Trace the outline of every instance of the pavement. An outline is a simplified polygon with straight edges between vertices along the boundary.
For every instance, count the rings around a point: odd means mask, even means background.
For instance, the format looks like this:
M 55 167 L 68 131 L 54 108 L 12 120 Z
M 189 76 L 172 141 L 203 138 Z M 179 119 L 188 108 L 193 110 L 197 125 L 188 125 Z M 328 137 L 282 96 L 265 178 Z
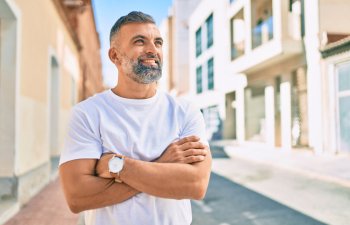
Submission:
M 51 182 L 41 191 L 26 204 L 22 207 L 20 211 L 3 225 L 77 225 L 79 219 L 79 215 L 71 213 L 67 205 L 62 191 L 59 182 L 58 178 Z
M 219 141 L 215 142 L 212 142 L 212 149 L 218 148 L 219 149 L 223 149 L 226 155 L 232 159 L 237 158 L 268 165 L 280 169 L 291 171 L 306 176 L 341 185 L 341 186 L 350 187 L 350 154 L 342 154 L 316 153 L 309 149 L 298 149 L 286 150 L 279 148 L 272 148 L 260 143 L 249 142 L 238 145 L 233 141 Z
M 287 208 L 285 212 L 288 218 L 288 222 L 292 221 L 292 224 L 317 224 L 322 223 L 336 225 L 348 225 L 350 220 L 350 155 L 334 155 L 316 154 L 309 150 L 305 149 L 286 150 L 278 149 L 272 149 L 263 145 L 255 143 L 247 143 L 238 146 L 231 142 L 221 142 L 217 143 L 212 143 L 213 161 L 212 170 L 214 174 L 219 175 L 237 185 L 274 201 Z M 253 213 L 255 216 L 237 223 L 233 219 L 212 224 L 284 224 L 279 222 L 278 216 L 271 216 L 269 222 L 265 223 L 264 216 L 257 211 Z M 269 205 L 267 199 L 261 198 L 258 200 L 252 200 L 250 203 L 254 205 L 257 204 L 262 206 Z M 297 221 L 298 213 L 305 215 L 310 219 L 307 223 Z M 241 208 L 241 204 L 237 204 L 231 207 L 232 214 L 238 217 L 246 212 L 235 213 L 235 207 Z M 203 201 L 206 208 L 210 207 L 210 200 L 212 197 L 209 192 L 207 197 L 209 198 L 209 206 L 206 199 Z M 246 192 L 245 197 L 249 199 L 252 193 Z M 222 210 L 213 211 L 213 215 L 218 213 Z M 235 198 L 231 198 L 228 202 L 233 202 Z M 291 209 L 295 210 L 297 214 L 292 213 Z M 201 214 L 196 217 L 203 218 Z
M 317 198 L 321 199 L 326 191 L 333 190 L 343 193 L 345 191 L 350 190 L 350 155 L 318 155 L 309 150 L 292 150 L 288 151 L 279 149 L 272 149 L 262 145 L 249 143 L 237 146 L 234 142 L 213 142 L 212 149 L 215 158 L 213 164 L 213 172 L 257 192 L 300 211 L 305 210 L 299 205 L 304 205 L 306 201 L 297 202 L 290 198 L 284 199 L 287 191 L 291 191 L 300 188 L 294 184 L 289 185 L 290 190 L 281 190 L 279 191 L 271 186 L 261 184 L 257 185 L 257 180 L 261 181 L 263 177 L 269 177 L 273 172 L 266 172 L 267 168 L 272 168 L 273 171 L 287 171 L 297 175 L 290 178 L 286 178 L 284 173 L 275 175 L 279 178 L 275 182 L 288 182 L 292 180 L 307 178 L 307 184 L 302 187 L 309 195 L 304 196 L 301 192 L 301 197 L 296 199 L 309 199 L 306 203 L 315 201 L 315 204 L 311 204 L 307 204 L 306 214 L 312 218 L 321 218 L 321 221 L 330 224 L 342 224 L 341 222 L 337 223 L 326 222 L 329 221 L 341 221 L 337 218 L 328 220 L 328 218 L 322 219 L 322 214 L 326 213 L 326 208 L 320 210 L 314 205 L 316 204 L 327 205 L 327 202 L 318 202 Z M 77 225 L 79 220 L 79 215 L 71 213 L 66 204 L 58 179 L 56 179 L 47 186 L 37 195 L 32 199 L 14 216 L 3 225 Z M 349 203 L 350 197 L 347 193 L 334 198 L 342 204 L 334 209 L 344 209 Z M 242 174 L 247 171 L 256 164 L 265 167 L 259 170 L 259 176 L 252 174 L 243 178 Z M 316 192 L 320 194 L 313 196 L 317 199 L 310 199 L 310 194 Z M 323 187 L 322 183 L 326 183 L 327 187 Z M 317 187 L 321 187 L 323 191 L 319 191 Z M 233 162 L 240 162 L 239 166 Z M 308 190 L 310 184 L 313 189 Z M 248 168 L 242 169 L 245 165 Z M 249 182 L 244 179 L 249 178 Z M 285 180 L 281 180 L 284 176 Z M 206 207 L 202 205 L 201 208 Z
M 300 225 L 323 225 L 327 224 L 318 219 L 306 214 L 301 210 L 290 207 L 283 203 L 277 201 L 265 195 L 246 187 L 238 182 L 234 182 L 222 176 L 212 172 L 206 196 L 202 201 L 192 201 L 192 206 L 193 220 L 191 225 Z M 254 165 L 250 165 L 244 162 L 244 168 L 255 169 Z M 241 169 L 236 160 L 233 164 L 237 167 Z M 254 177 L 255 181 L 260 175 L 255 175 Z M 242 178 L 242 170 L 240 170 L 240 175 Z

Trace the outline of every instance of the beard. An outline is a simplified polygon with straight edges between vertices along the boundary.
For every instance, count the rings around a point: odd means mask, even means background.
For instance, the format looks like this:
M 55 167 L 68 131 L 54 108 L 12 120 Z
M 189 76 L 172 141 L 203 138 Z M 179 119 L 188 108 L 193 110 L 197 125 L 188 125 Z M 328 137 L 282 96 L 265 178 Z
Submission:
M 129 67 L 131 64 L 132 72 L 126 74 L 130 77 L 130 78 L 138 83 L 143 84 L 149 84 L 157 81 L 161 78 L 162 74 L 162 63 L 158 58 L 156 55 L 147 54 L 146 56 L 141 56 L 136 60 L 135 61 L 131 60 L 127 63 Z M 157 65 L 145 65 L 141 62 L 145 59 L 154 59 Z

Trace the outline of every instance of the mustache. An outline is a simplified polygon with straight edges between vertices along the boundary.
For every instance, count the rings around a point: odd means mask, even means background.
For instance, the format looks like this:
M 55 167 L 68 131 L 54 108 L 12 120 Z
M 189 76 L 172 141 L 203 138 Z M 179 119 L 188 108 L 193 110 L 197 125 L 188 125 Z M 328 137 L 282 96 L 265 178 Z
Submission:
M 139 62 L 145 60 L 150 59 L 154 59 L 157 64 L 159 65 L 161 62 L 161 61 L 157 55 L 155 54 L 149 53 L 144 55 L 143 55 L 139 57 L 138 56 L 138 60 Z

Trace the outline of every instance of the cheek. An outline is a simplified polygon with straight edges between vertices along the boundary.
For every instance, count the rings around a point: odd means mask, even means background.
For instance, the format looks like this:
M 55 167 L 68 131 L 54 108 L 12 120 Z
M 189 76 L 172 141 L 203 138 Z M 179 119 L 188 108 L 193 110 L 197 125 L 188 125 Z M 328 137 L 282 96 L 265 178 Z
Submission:
M 158 55 L 159 55 L 159 58 L 162 63 L 163 61 L 163 55 L 161 51 Z

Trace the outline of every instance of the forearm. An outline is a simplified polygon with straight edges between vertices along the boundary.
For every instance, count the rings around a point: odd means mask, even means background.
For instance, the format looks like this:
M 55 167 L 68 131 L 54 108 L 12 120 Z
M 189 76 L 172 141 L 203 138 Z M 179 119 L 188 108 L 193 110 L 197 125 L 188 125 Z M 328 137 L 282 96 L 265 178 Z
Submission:
M 106 179 L 94 176 L 93 174 L 85 174 L 80 176 L 76 176 L 69 174 L 72 170 L 64 167 L 68 167 L 70 166 L 65 164 L 60 167 L 60 171 L 61 183 L 69 206 L 72 212 L 77 213 L 85 210 L 99 208 L 104 207 L 123 202 L 124 201 L 139 193 L 137 190 L 124 183 L 115 183 L 113 179 Z
M 128 199 L 139 193 L 138 191 L 126 184 L 121 183 L 115 183 L 114 180 L 106 179 L 96 177 L 92 177 L 89 179 L 87 179 L 86 185 L 83 185 L 84 189 L 84 195 L 79 195 L 72 196 L 71 201 L 72 206 L 71 209 L 73 211 L 79 212 L 91 209 L 101 208 L 104 207 L 109 206 L 123 202 Z M 94 184 L 92 188 L 87 188 L 90 184 Z M 97 190 L 101 191 L 94 193 L 93 192 Z M 90 194 L 86 193 L 90 191 Z
M 165 198 L 184 199 L 200 199 L 204 197 L 209 180 L 211 162 L 211 158 L 209 155 L 207 159 L 199 163 L 192 164 L 172 163 L 161 163 L 147 162 L 126 158 L 124 168 L 119 177 L 126 183 L 132 187 L 145 193 L 156 196 Z

